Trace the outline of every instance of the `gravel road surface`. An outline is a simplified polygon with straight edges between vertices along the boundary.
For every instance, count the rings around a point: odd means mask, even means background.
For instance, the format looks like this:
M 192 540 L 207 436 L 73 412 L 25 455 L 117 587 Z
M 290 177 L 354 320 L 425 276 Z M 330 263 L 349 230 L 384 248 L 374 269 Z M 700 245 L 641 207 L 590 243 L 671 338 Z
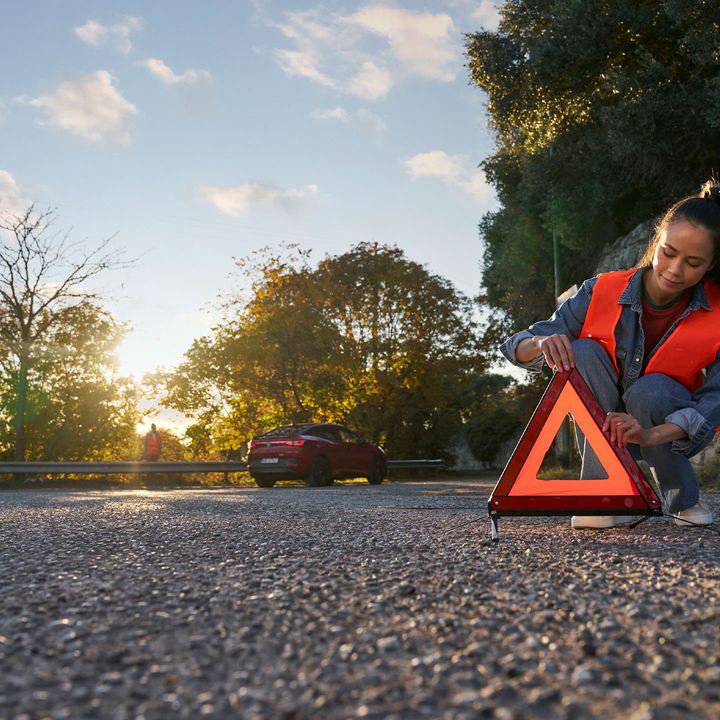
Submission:
M 501 521 L 501 544 L 491 545 L 485 508 L 490 486 L 477 480 L 303 488 L 137 491 L 8 491 L 0 493 L 0 718 L 281 718 L 444 718 L 591 718 L 640 720 L 720 718 L 720 536 L 703 530 L 677 528 L 668 519 L 653 519 L 634 529 L 572 531 L 564 518 L 509 518 Z M 708 499 L 720 517 L 720 495 Z

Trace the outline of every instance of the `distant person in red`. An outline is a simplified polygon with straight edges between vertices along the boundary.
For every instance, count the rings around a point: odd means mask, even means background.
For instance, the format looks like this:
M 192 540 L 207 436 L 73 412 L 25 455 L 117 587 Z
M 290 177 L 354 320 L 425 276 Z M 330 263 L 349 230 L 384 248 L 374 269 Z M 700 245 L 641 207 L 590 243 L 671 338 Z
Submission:
M 156 428 L 154 422 L 151 426 L 151 430 L 146 434 L 144 444 L 144 455 L 146 461 L 156 461 L 159 459 L 161 451 L 161 438 Z

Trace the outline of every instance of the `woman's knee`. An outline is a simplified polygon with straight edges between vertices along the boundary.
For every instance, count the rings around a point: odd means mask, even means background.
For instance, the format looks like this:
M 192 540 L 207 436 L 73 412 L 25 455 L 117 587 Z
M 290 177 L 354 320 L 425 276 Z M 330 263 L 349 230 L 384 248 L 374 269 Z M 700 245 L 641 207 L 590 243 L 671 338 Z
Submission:
M 670 377 L 659 373 L 653 373 L 639 377 L 625 392 L 623 396 L 623 402 L 628 412 L 638 419 L 646 418 L 657 424 L 663 422 L 665 417 L 676 410 L 693 404 L 692 396 L 689 390 Z
M 598 366 L 598 364 L 607 365 L 611 364 L 610 358 L 605 348 L 595 340 L 583 338 L 572 341 L 573 354 L 576 367 L 580 369 L 591 369 Z

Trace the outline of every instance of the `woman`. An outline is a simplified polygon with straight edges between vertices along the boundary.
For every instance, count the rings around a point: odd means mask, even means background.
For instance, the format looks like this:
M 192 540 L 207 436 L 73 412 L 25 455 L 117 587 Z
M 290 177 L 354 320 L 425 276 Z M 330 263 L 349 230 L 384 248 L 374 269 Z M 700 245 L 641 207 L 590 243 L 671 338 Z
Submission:
M 607 414 L 603 429 L 609 432 L 611 441 L 619 446 L 636 445 L 657 478 L 666 509 L 680 526 L 711 525 L 713 515 L 699 500 L 698 483 L 689 460 L 711 442 L 720 423 L 720 284 L 720 266 L 720 185 L 710 180 L 698 194 L 678 201 L 662 217 L 638 267 L 628 271 L 610 272 L 585 281 L 576 295 L 564 303 L 549 320 L 540 322 L 508 339 L 500 349 L 510 362 L 523 368 L 539 370 L 545 362 L 553 369 L 568 370 L 576 366 Z M 582 479 L 606 476 L 594 453 L 579 434 L 578 439 L 583 457 Z M 572 528 L 611 527 L 629 519 L 607 516 L 572 517 Z

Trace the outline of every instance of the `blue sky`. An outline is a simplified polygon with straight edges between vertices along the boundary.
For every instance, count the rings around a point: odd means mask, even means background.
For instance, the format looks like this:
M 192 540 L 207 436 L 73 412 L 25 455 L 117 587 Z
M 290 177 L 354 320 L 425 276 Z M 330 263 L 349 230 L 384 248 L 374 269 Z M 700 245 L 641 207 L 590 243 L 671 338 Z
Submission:
M 282 2 L 274 0 L 118 2 L 28 0 L 7 4 L 3 14 L 3 70 L 0 88 L 0 212 L 14 212 L 30 201 L 59 210 L 58 227 L 71 228 L 73 238 L 91 243 L 116 234 L 115 245 L 137 260 L 133 268 L 105 278 L 115 299 L 107 304 L 117 318 L 134 327 L 119 353 L 122 370 L 136 374 L 177 363 L 194 338 L 206 333 L 220 315 L 213 307 L 219 293 L 234 287 L 233 260 L 265 246 L 292 242 L 313 250 L 313 259 L 342 252 L 362 240 L 394 244 L 469 295 L 478 292 L 481 249 L 476 223 L 496 201 L 477 165 L 493 149 L 480 90 L 468 84 L 463 54 L 463 33 L 497 26 L 497 6 L 490 0 L 435 0 L 431 2 Z

